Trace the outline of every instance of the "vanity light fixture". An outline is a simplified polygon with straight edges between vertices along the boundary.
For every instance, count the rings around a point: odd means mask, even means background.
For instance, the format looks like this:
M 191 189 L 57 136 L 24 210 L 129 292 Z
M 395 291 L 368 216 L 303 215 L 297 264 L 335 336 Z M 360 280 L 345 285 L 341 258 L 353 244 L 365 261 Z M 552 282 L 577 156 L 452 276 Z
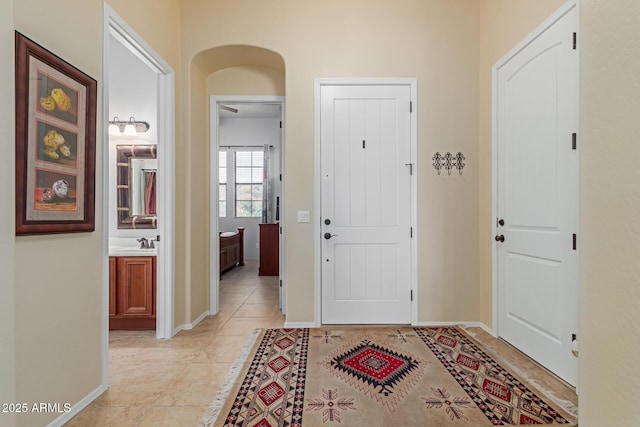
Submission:
M 116 115 L 113 120 L 114 121 L 109 121 L 109 125 L 108 129 L 109 131 L 109 135 L 115 136 L 119 136 L 121 135 L 120 126 L 119 127 L 120 121 L 119 119 Z
M 137 133 L 134 122 L 135 119 L 132 117 L 130 117 L 129 121 L 125 126 L 124 130 L 123 135 L 130 136 L 137 136 Z
M 129 121 L 127 122 L 120 121 L 116 115 L 113 120 L 109 122 L 109 134 L 117 136 L 123 135 L 130 136 L 136 136 L 137 133 L 146 132 L 149 130 L 150 126 L 147 122 L 143 121 L 136 121 L 134 117 L 130 117 Z

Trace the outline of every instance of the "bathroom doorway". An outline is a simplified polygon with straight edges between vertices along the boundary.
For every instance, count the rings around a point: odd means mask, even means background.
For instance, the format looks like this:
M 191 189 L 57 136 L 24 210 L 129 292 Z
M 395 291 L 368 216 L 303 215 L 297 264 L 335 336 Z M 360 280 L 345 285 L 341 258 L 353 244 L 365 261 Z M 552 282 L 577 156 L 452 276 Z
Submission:
M 258 262 L 258 275 L 276 277 L 279 283 L 278 305 L 280 310 L 285 314 L 285 284 L 283 279 L 284 251 L 282 230 L 284 226 L 284 113 L 284 97 L 274 96 L 212 96 L 210 104 L 211 136 L 211 224 L 210 314 L 218 314 L 222 297 L 220 291 L 221 269 L 227 268 L 227 264 L 222 262 L 227 250 L 224 236 L 237 232 L 242 227 L 242 258 L 252 262 Z
M 153 229 L 138 229 L 135 224 L 127 230 L 120 230 L 117 225 L 117 219 L 111 220 L 104 230 L 104 237 L 107 254 L 109 254 L 109 242 L 115 238 L 122 239 L 134 247 L 143 231 L 156 241 L 154 245 L 157 251 L 154 275 L 156 282 L 154 295 L 157 338 L 171 338 L 174 334 L 174 240 L 175 230 L 174 185 L 175 167 L 173 163 L 175 148 L 174 71 L 115 11 L 105 4 L 104 47 L 104 84 L 103 88 L 104 140 L 109 141 L 109 124 L 116 122 L 136 122 L 137 135 L 127 137 L 126 142 L 132 145 L 147 145 L 157 158 L 157 173 L 154 177 L 156 186 L 154 194 L 157 219 Z M 153 82 L 150 92 L 138 93 L 139 85 L 128 85 L 129 102 L 110 100 L 110 85 L 116 85 L 114 67 L 127 68 L 126 64 L 122 63 L 113 55 L 118 51 L 137 61 L 136 66 L 142 74 L 149 74 Z M 115 200 L 118 188 L 116 177 L 117 160 L 112 154 L 117 153 L 117 148 L 111 142 L 104 145 L 104 172 L 109 174 L 103 200 L 103 214 L 105 219 L 116 217 L 117 208 Z M 107 272 L 103 289 L 104 310 L 103 321 L 103 344 L 104 360 L 107 360 L 109 304 L 110 299 Z M 148 97 L 153 99 L 152 105 L 134 101 Z M 131 72 L 131 78 L 135 80 L 135 75 Z M 138 126 L 139 121 L 147 124 Z

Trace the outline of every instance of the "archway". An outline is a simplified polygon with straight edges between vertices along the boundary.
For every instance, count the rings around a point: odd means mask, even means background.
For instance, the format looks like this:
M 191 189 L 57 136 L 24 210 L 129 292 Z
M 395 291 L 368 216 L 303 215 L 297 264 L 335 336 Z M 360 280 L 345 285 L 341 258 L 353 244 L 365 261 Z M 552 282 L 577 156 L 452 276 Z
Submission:
M 206 191 L 199 191 L 206 201 L 208 224 L 208 233 L 202 233 L 194 230 L 190 233 L 194 239 L 203 239 L 202 234 L 206 234 L 206 241 L 192 242 L 204 246 L 208 255 L 206 273 L 209 285 L 205 297 L 209 304 L 208 314 L 216 314 L 218 310 L 219 294 L 219 275 L 218 202 L 217 198 L 218 176 L 215 172 L 218 167 L 218 122 L 217 107 L 209 100 L 214 96 L 224 96 L 226 100 L 233 100 L 257 105 L 261 103 L 277 104 L 281 105 L 282 116 L 280 121 L 284 122 L 285 68 L 283 57 L 274 51 L 259 47 L 242 45 L 228 45 L 208 49 L 199 53 L 193 58 L 190 68 L 190 97 L 191 113 L 190 128 L 192 152 L 190 157 L 199 166 L 192 173 L 210 177 Z M 282 165 L 284 158 L 284 123 L 281 141 L 280 164 Z M 280 260 L 283 260 L 284 246 L 280 235 Z M 206 166 L 202 162 L 202 158 L 208 159 Z M 282 185 L 282 192 L 284 196 L 284 179 Z M 284 279 L 281 283 L 284 292 Z M 192 178 L 192 189 L 195 182 Z M 284 204 L 284 198 L 279 201 Z

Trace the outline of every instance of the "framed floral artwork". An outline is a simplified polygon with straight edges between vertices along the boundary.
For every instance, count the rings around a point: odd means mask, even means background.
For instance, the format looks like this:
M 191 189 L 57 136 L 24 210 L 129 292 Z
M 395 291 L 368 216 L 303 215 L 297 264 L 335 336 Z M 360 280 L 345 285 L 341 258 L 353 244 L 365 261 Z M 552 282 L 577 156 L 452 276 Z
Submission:
M 20 33 L 16 33 L 16 235 L 81 232 L 95 231 L 95 178 L 97 81 Z

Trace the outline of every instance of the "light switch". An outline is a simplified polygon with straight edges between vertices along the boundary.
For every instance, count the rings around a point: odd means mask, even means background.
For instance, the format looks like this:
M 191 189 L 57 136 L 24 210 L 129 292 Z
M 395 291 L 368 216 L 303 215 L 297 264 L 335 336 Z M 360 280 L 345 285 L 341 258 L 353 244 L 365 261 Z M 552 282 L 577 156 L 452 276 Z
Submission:
M 310 221 L 310 212 L 308 211 L 298 211 L 298 223 L 309 223 Z

